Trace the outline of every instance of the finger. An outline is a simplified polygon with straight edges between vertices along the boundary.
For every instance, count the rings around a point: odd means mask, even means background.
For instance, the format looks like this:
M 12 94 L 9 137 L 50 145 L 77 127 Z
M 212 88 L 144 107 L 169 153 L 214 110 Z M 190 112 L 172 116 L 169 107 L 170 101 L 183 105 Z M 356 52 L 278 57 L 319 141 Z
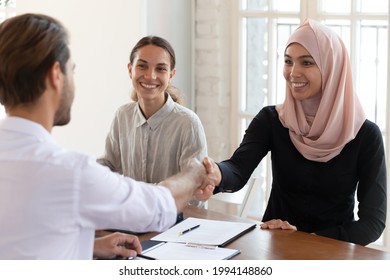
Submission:
M 297 230 L 296 226 L 292 225 L 288 222 L 286 221 L 281 227 L 282 229 L 289 230 Z
M 215 186 L 213 185 L 207 185 L 203 192 L 208 196 L 209 196 L 209 197 L 213 195 L 215 188 Z
M 280 228 L 281 220 L 274 219 L 272 220 L 267 221 L 260 225 L 262 227 L 260 228 L 267 229 L 275 229 Z
M 201 195 L 205 192 L 200 188 L 199 188 L 195 190 L 194 195 Z
M 260 223 L 260 228 L 263 229 L 268 229 L 268 225 L 265 223 L 261 224 Z
M 268 227 L 270 229 L 275 229 L 279 227 L 273 224 L 269 224 Z
M 125 247 L 126 249 L 130 249 L 134 250 L 139 253 L 143 252 L 142 251 L 142 247 L 140 242 L 137 236 L 129 234 L 120 233 L 120 235 L 118 241 L 118 245 L 122 246 L 120 247 Z
M 207 174 L 213 173 L 214 172 L 213 168 L 214 170 L 213 161 L 208 156 L 204 156 L 206 157 L 203 160 L 203 165 L 205 166 Z
M 208 185 L 203 191 L 202 195 L 201 196 L 201 201 L 203 201 L 207 200 L 213 195 L 215 187 L 211 185 Z
M 211 195 L 210 195 L 206 193 L 201 193 L 203 194 L 196 194 L 194 195 L 196 199 L 196 200 L 201 201 L 205 201 L 209 199 Z
M 142 251 L 142 247 L 140 242 L 138 238 L 136 236 L 136 238 L 132 240 L 132 242 L 127 241 L 126 244 L 126 248 L 128 249 L 132 249 L 136 251 L 136 253 L 141 253 Z
M 138 252 L 135 250 L 126 248 L 125 246 L 117 246 L 115 250 L 115 254 L 118 256 L 129 257 L 136 257 Z
M 194 193 L 201 194 L 212 194 L 213 192 L 215 187 L 213 185 L 209 184 L 204 186 L 197 188 L 199 189 L 196 189 Z

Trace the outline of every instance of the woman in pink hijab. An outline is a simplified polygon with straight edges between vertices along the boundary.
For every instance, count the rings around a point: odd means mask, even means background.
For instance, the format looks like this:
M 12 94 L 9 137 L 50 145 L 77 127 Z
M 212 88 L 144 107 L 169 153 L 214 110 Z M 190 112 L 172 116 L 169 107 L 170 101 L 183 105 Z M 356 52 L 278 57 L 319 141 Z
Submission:
M 283 73 L 286 80 L 286 97 L 283 104 L 264 107 L 251 122 L 240 145 L 230 159 L 216 164 L 209 158 L 204 158 L 204 164 L 214 178 L 211 183 L 216 186 L 214 193 L 221 192 L 235 192 L 242 188 L 248 180 L 254 170 L 267 153 L 271 151 L 273 179 L 271 192 L 261 228 L 266 229 L 286 229 L 303 231 L 358 244 L 366 245 L 378 239 L 384 230 L 386 218 L 386 173 L 385 156 L 381 132 L 376 124 L 366 119 L 361 105 L 354 91 L 350 63 L 347 51 L 341 39 L 331 30 L 318 22 L 308 19 L 289 38 L 285 52 L 285 61 Z M 354 218 L 355 192 L 359 203 L 358 220 Z

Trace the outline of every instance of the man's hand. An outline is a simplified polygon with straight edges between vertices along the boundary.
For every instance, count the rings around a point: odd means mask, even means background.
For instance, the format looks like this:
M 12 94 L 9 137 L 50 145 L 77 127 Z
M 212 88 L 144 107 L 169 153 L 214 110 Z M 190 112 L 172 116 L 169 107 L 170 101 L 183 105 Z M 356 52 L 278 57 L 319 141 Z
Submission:
M 135 257 L 137 254 L 142 252 L 141 244 L 137 236 L 116 232 L 106 236 L 95 239 L 94 246 L 94 257 L 106 259 L 113 258 L 117 256 L 127 257 Z
M 195 198 L 200 201 L 204 201 L 210 198 L 213 194 L 215 187 L 216 186 L 220 184 L 222 175 L 218 166 L 214 161 L 214 160 L 207 156 L 203 159 L 202 163 L 204 167 L 206 170 L 206 177 L 204 177 L 202 184 L 202 186 L 197 189 L 194 194 Z
M 207 185 L 205 188 L 201 187 L 196 190 L 195 190 L 194 194 L 194 198 L 199 201 L 205 201 L 209 199 L 213 194 L 213 192 L 215 187 L 211 185 Z
M 186 167 L 180 172 L 166 179 L 159 183 L 159 185 L 168 188 L 171 192 L 175 200 L 178 212 L 182 212 L 184 208 L 188 205 L 188 202 L 192 199 L 194 194 L 198 191 L 204 189 L 203 183 L 207 175 L 206 170 L 204 166 L 200 161 L 195 158 L 191 158 Z

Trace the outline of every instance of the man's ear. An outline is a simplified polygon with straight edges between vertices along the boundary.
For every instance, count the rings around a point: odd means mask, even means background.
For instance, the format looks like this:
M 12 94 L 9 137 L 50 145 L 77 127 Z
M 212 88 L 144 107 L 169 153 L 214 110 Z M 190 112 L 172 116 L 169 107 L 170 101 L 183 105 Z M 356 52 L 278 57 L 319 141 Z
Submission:
M 64 74 L 62 72 L 60 65 L 60 64 L 58 61 L 54 63 L 50 69 L 48 75 L 49 86 L 53 87 L 54 89 L 58 90 L 62 88 L 63 78 Z

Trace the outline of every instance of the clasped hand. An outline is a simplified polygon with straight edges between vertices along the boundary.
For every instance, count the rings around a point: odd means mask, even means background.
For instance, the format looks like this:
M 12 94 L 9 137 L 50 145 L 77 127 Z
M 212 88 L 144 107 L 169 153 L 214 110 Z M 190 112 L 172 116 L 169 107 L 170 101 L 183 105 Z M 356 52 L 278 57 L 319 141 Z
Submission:
M 206 175 L 203 180 L 202 187 L 198 188 L 195 192 L 195 198 L 200 201 L 204 201 L 210 198 L 213 194 L 214 188 L 221 183 L 222 177 L 220 170 L 218 166 L 214 161 L 214 160 L 206 156 L 202 162 L 206 170 Z M 274 219 L 265 222 L 260 225 L 261 229 L 274 229 L 293 230 L 297 230 L 296 226 L 292 225 L 287 221 L 284 221 L 280 219 Z
M 215 162 L 210 158 L 206 156 L 203 160 L 202 163 L 206 171 L 206 174 L 203 179 L 202 184 L 195 192 L 194 195 L 197 200 L 201 201 L 205 201 L 209 199 L 213 194 L 215 187 L 216 186 L 220 184 L 221 180 L 221 174 L 219 168 Z

